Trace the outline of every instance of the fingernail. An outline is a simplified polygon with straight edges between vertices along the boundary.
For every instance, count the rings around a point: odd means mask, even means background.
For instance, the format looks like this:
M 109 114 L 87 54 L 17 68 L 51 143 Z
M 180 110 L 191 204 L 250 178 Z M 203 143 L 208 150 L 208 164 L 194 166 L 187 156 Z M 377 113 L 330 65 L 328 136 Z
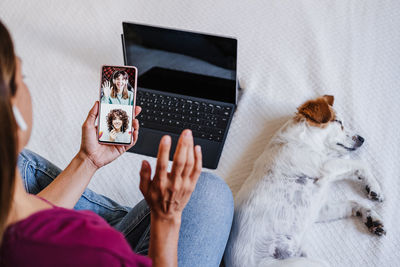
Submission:
M 198 145 L 196 146 L 195 147 L 196 152 L 201 152 L 201 146 Z
M 145 160 L 143 160 L 142 163 L 142 169 L 147 167 L 147 164 Z
M 170 144 L 171 143 L 171 139 L 170 136 L 166 136 L 165 138 L 164 136 L 163 143 L 166 144 Z
M 191 137 L 192 135 L 192 131 L 190 130 L 186 130 L 184 136 L 187 137 Z

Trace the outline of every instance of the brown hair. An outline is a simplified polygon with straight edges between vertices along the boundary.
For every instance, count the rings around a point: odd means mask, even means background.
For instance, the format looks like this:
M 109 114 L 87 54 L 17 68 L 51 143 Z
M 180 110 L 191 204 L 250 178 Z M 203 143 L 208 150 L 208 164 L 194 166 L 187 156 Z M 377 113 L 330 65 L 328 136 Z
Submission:
M 0 20 L 0 125 L 3 127 L 0 127 L 0 244 L 2 239 L 8 215 L 10 211 L 13 198 L 15 179 L 15 173 L 17 162 L 18 145 L 17 134 L 17 127 L 12 110 L 11 98 L 16 92 L 15 76 L 16 68 L 16 59 L 11 36 Z
M 129 121 L 127 113 L 124 110 L 120 109 L 112 109 L 107 116 L 107 121 L 108 129 L 110 132 L 113 128 L 112 121 L 115 120 L 116 117 L 119 117 L 122 121 L 123 123 L 120 131 L 124 133 L 128 128 Z
M 123 77 L 123 79 L 127 80 L 127 82 L 124 87 L 122 91 L 122 97 L 123 99 L 127 99 L 129 95 L 128 94 L 128 85 L 129 81 L 128 78 L 129 78 L 128 74 L 124 71 L 115 71 L 112 76 L 111 79 L 112 88 L 111 92 L 111 96 L 112 98 L 116 98 L 117 97 L 118 89 L 114 83 L 114 79 L 117 79 L 121 74 Z

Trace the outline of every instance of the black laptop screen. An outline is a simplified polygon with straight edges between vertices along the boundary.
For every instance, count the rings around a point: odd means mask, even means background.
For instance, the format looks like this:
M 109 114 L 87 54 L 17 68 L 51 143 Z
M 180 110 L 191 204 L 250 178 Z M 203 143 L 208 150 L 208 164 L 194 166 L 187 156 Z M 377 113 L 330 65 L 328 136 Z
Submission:
M 151 89 L 179 94 L 231 103 L 235 104 L 236 92 L 236 73 L 237 43 L 236 39 L 182 31 L 128 23 L 123 23 L 123 30 L 125 49 L 125 64 L 138 67 L 138 87 Z

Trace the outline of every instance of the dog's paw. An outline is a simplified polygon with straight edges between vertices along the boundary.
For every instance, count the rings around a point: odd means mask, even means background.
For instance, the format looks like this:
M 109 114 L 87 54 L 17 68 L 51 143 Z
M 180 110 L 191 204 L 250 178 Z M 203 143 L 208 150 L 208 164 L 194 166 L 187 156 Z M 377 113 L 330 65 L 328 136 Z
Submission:
M 379 236 L 386 235 L 386 231 L 384 228 L 384 226 L 381 219 L 380 218 L 373 210 L 369 210 L 365 210 L 365 214 L 362 215 L 364 223 L 367 227 L 370 232 L 374 234 Z M 362 214 L 358 214 L 356 215 L 360 215 Z
M 367 197 L 372 200 L 376 201 L 383 202 L 384 198 L 381 192 L 380 193 L 380 189 L 376 189 L 375 187 L 372 187 L 368 185 L 365 188 L 367 192 Z
M 372 200 L 382 202 L 384 199 L 381 189 L 375 178 L 370 172 L 368 169 L 357 169 L 354 174 L 358 177 L 358 179 L 362 181 L 366 185 L 365 188 L 367 192 L 367 197 Z

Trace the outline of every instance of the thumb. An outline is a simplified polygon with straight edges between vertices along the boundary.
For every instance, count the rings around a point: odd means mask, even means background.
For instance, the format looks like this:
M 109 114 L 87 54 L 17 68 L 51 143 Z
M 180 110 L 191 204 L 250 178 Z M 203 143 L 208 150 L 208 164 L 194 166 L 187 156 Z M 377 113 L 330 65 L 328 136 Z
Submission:
M 87 126 L 94 126 L 96 118 L 97 118 L 98 112 L 98 101 L 96 101 L 94 105 L 89 112 L 85 122 L 86 125 L 87 123 Z
M 145 160 L 142 163 L 141 169 L 140 172 L 140 185 L 139 187 L 143 195 L 146 196 L 151 182 L 151 168 L 149 163 Z

